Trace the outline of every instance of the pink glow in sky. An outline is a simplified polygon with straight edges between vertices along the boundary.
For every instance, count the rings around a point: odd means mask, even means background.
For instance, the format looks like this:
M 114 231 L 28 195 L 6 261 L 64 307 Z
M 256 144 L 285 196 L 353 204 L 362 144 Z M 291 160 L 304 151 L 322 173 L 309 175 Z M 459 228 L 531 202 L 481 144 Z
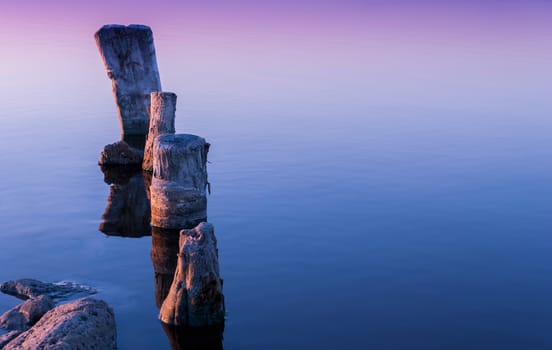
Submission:
M 145 23 L 159 30 L 170 29 L 180 29 L 190 36 L 227 30 L 229 35 L 261 33 L 265 35 L 303 35 L 330 34 L 369 35 L 388 37 L 428 39 L 433 37 L 455 39 L 467 38 L 494 39 L 498 38 L 515 40 L 520 38 L 537 40 L 549 36 L 551 28 L 552 2 L 543 0 L 479 1 L 400 1 L 340 0 L 326 1 L 322 0 L 238 1 L 130 1 L 76 1 L 56 0 L 50 1 L 24 0 L 11 2 L 2 2 L 0 8 L 3 37 L 9 33 L 15 40 L 18 36 L 30 34 L 37 30 L 44 32 L 63 29 L 77 31 L 81 29 L 95 28 L 106 23 Z
M 551 75 L 549 67 L 552 57 L 552 1 L 539 0 L 481 1 L 332 0 L 228 1 L 112 1 L 24 0 L 0 3 L 0 42 L 2 49 L 0 60 L 0 93 L 13 91 L 13 87 L 33 87 L 44 90 L 52 80 L 66 80 L 88 74 L 86 81 L 90 84 L 107 84 L 93 38 L 94 33 L 102 24 L 113 23 L 125 24 L 138 23 L 150 25 L 154 32 L 163 87 L 176 90 L 186 82 L 203 91 L 231 91 L 283 96 L 334 88 L 344 94 L 361 100 L 366 93 L 395 99 L 448 101 L 468 96 L 483 100 L 500 101 L 503 96 L 525 96 L 528 100 L 541 97 Z

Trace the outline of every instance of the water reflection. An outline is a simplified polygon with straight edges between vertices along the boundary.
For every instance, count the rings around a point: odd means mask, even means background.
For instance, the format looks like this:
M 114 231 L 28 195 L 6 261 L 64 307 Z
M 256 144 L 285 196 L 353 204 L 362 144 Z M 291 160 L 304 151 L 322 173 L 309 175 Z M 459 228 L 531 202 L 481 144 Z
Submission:
M 144 150 L 146 142 L 146 136 L 144 135 L 129 135 L 123 134 L 122 137 L 123 141 L 124 141 L 130 146 L 137 149 Z
M 192 329 L 172 326 L 162 323 L 162 326 L 169 340 L 172 350 L 216 350 L 223 349 L 223 333 L 224 327 L 211 328 L 207 329 Z
M 101 168 L 104 175 L 104 181 L 110 185 L 110 191 L 105 211 L 102 216 L 102 220 L 99 226 L 99 230 L 104 233 L 111 236 L 136 237 L 146 236 L 151 234 L 151 228 L 150 224 L 151 214 L 150 204 L 147 193 L 144 176 L 139 166 L 113 166 Z
M 177 263 L 177 257 L 179 249 L 179 238 L 180 234 L 178 229 L 165 229 L 156 227 L 152 227 L 152 243 L 151 258 L 153 265 L 155 280 L 155 299 L 157 307 L 160 308 L 170 289 L 176 269 Z
M 136 166 L 101 166 L 105 182 L 110 185 L 110 192 L 100 225 L 99 230 L 108 235 L 134 237 L 152 236 L 151 260 L 153 265 L 155 289 L 155 304 L 159 309 L 169 293 L 177 266 L 179 249 L 180 229 L 168 229 L 150 226 L 151 217 L 150 194 L 149 189 L 153 175 L 149 172 L 143 172 L 140 165 Z M 172 350 L 186 349 L 191 350 L 197 349 L 214 350 L 223 349 L 223 336 L 224 326 L 205 328 L 177 327 L 160 322 L 163 329 L 168 339 Z M 199 221 L 207 221 L 206 217 Z

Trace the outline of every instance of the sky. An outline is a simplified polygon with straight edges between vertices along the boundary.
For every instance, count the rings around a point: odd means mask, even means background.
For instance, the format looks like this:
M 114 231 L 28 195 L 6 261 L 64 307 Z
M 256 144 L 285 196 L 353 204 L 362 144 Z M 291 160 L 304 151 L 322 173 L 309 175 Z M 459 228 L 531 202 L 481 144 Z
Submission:
M 104 24 L 147 24 L 153 29 L 164 90 L 178 90 L 183 82 L 192 82 L 197 90 L 243 95 L 252 94 L 261 101 L 275 95 L 288 100 L 308 91 L 318 98 L 331 96 L 361 103 L 368 90 L 375 96 L 374 101 L 390 101 L 392 97 L 401 104 L 448 103 L 473 99 L 479 103 L 496 104 L 508 96 L 520 96 L 523 104 L 544 104 L 543 93 L 549 86 L 552 55 L 552 0 L 422 1 L 393 0 L 381 1 L 359 0 L 201 1 L 110 1 L 27 0 L 17 1 L 0 0 L 0 92 L 6 99 L 21 100 L 23 88 L 42 93 L 54 82 L 70 87 L 77 77 L 83 94 L 106 82 L 93 37 L 94 32 Z
M 35 0 L 9 1 L 4 0 L 0 3 L 2 36 L 5 41 L 7 36 L 14 40 L 23 36 L 40 34 L 65 29 L 66 36 L 91 26 L 97 27 L 105 23 L 145 23 L 159 30 L 174 28 L 185 29 L 189 36 L 228 30 L 233 35 L 246 36 L 261 33 L 266 40 L 283 36 L 312 35 L 320 34 L 319 40 L 324 40 L 323 35 L 361 35 L 365 34 L 376 35 L 381 38 L 394 38 L 408 40 L 425 38 L 434 40 L 445 39 L 454 40 L 473 39 L 475 35 L 481 40 L 516 40 L 522 38 L 536 40 L 543 39 L 550 34 L 550 16 L 552 12 L 552 2 L 547 0 L 521 0 L 445 1 L 429 0 L 407 1 L 333 0 L 229 1 L 129 1 L 69 1 L 63 0 L 43 1 Z

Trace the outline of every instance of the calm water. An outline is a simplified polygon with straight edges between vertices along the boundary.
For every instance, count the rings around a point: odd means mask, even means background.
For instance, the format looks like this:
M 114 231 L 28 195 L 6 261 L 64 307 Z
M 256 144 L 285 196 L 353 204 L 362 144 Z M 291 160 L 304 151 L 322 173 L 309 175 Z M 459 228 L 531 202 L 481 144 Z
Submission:
M 552 347 L 552 254 L 552 131 L 549 60 L 506 50 L 473 51 L 457 61 L 451 57 L 425 57 L 430 63 L 419 63 L 416 55 L 391 62 L 364 49 L 311 61 L 306 57 L 262 61 L 277 51 L 275 46 L 249 53 L 260 60 L 245 61 L 231 55 L 203 60 L 179 57 L 169 44 L 174 37 L 158 35 L 157 45 L 163 87 L 178 94 L 176 132 L 196 133 L 212 143 L 208 168 L 212 186 L 208 214 L 218 238 L 228 317 L 224 334 L 225 349 L 521 349 L 548 349 Z M 0 213 L 1 222 L 0 281 L 28 277 L 49 281 L 72 280 L 97 287 L 115 311 L 120 349 L 170 349 L 169 342 L 157 318 L 150 237 L 132 238 L 109 236 L 97 231 L 110 192 L 96 161 L 103 146 L 120 138 L 110 85 L 91 37 L 93 29 L 50 48 L 51 60 L 66 57 L 56 72 L 42 71 L 42 61 L 29 74 L 2 85 Z M 0 294 L 0 311 L 17 304 L 17 300 Z M 24 50 L 44 48 L 40 42 L 21 43 Z M 201 58 L 200 50 L 189 55 Z

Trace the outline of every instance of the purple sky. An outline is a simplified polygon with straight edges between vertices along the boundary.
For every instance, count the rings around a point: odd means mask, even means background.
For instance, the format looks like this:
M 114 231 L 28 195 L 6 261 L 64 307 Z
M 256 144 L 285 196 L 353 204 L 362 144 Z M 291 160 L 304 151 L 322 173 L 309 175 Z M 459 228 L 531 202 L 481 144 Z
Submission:
M 440 101 L 444 103 L 468 97 L 491 103 L 501 101 L 507 96 L 525 96 L 525 103 L 541 102 L 551 77 L 552 44 L 552 1 L 543 0 L 433 1 L 302 0 L 256 1 L 139 1 L 133 0 L 115 1 L 24 0 L 0 2 L 0 42 L 2 49 L 0 72 L 0 93 L 10 95 L 17 88 L 45 90 L 53 79 L 59 81 L 80 77 L 94 88 L 108 84 L 92 35 L 101 25 L 109 23 L 138 23 L 150 25 L 154 32 L 163 88 L 177 91 L 186 82 L 192 82 L 196 88 L 205 91 L 230 91 L 285 96 L 332 88 L 360 101 L 366 91 L 378 95 L 379 100 L 399 96 L 405 101 Z
M 409 31 L 418 31 L 435 36 L 450 34 L 487 36 L 532 35 L 539 36 L 550 33 L 549 19 L 552 14 L 552 2 L 544 0 L 476 1 L 415 1 L 325 0 L 235 1 L 152 1 L 130 0 L 119 1 L 105 0 L 94 1 L 40 0 L 4 1 L 0 4 L 2 29 L 16 25 L 18 34 L 27 34 L 36 29 L 44 30 L 70 26 L 75 29 L 91 26 L 96 27 L 104 23 L 128 23 L 132 22 L 147 23 L 154 28 L 175 27 L 216 31 L 226 29 L 242 32 L 259 30 L 285 33 L 299 31 L 340 31 L 384 30 L 392 34 L 404 34 L 406 38 Z

